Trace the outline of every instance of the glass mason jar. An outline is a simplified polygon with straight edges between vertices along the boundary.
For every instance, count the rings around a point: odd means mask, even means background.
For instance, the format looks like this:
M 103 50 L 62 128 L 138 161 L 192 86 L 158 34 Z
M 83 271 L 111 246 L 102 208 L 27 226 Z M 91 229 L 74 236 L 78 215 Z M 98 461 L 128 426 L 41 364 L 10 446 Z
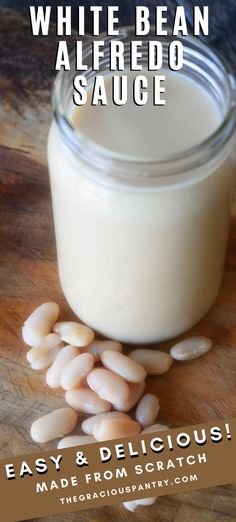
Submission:
M 48 153 L 60 281 L 65 296 L 72 309 L 82 321 L 103 335 L 122 341 L 133 343 L 150 343 L 169 339 L 187 330 L 200 320 L 210 308 L 216 297 L 220 286 L 232 206 L 235 158 L 235 83 L 229 68 L 217 54 L 196 38 L 180 38 L 184 46 L 184 60 L 183 73 L 207 90 L 221 108 L 222 122 L 216 132 L 196 146 L 177 154 L 147 159 L 122 156 L 105 149 L 90 141 L 73 127 L 70 117 L 73 106 L 72 96 L 74 72 L 60 72 L 56 78 L 53 96 L 54 118 L 49 134 Z M 134 28 L 122 28 L 119 37 L 125 44 L 125 61 L 129 63 L 129 41 L 135 39 Z M 95 75 L 91 68 L 91 48 L 89 40 L 84 48 L 83 62 L 89 66 L 85 74 L 91 81 Z M 105 56 L 102 62 L 101 72 L 107 73 L 109 38 L 99 37 L 105 40 Z M 164 50 L 164 64 L 168 63 L 167 50 L 172 36 L 161 38 Z M 143 46 L 156 37 L 153 32 L 143 39 Z

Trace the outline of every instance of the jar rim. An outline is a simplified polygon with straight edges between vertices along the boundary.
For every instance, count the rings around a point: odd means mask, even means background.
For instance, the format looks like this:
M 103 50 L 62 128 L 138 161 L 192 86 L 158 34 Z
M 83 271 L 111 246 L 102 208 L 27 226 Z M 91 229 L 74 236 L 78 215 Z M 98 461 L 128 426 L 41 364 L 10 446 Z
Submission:
M 230 95 L 227 110 L 220 125 L 205 139 L 192 147 L 180 151 L 176 153 L 162 156 L 143 157 L 126 155 L 106 148 L 80 133 L 72 124 L 61 101 L 65 78 L 69 75 L 73 80 L 74 71 L 59 71 L 54 82 L 52 97 L 53 113 L 58 126 L 64 140 L 79 157 L 97 169 L 101 170 L 105 173 L 110 173 L 112 168 L 113 174 L 122 177 L 127 177 L 127 172 L 135 174 L 136 180 L 142 177 L 159 178 L 163 176 L 163 168 L 166 176 L 178 175 L 202 165 L 215 156 L 227 142 L 234 132 L 235 126 L 236 104 L 236 83 L 234 75 L 229 64 L 219 52 L 214 50 L 207 44 L 198 38 L 189 35 L 185 36 L 173 37 L 171 33 L 166 36 L 156 37 L 154 27 L 151 27 L 148 37 L 152 36 L 153 40 L 165 41 L 180 40 L 185 47 L 192 45 L 201 54 L 205 52 L 209 60 L 220 68 L 228 87 Z M 116 39 L 122 40 L 122 38 L 138 39 L 134 30 L 134 26 L 119 27 L 119 37 L 108 37 L 105 32 L 96 37 L 88 36 L 84 42 L 83 55 L 88 57 L 91 52 L 91 40 L 102 40 L 106 43 Z M 148 40 L 145 36 L 141 40 Z M 98 71 L 93 71 L 94 76 Z M 181 74 L 182 70 L 177 72 Z

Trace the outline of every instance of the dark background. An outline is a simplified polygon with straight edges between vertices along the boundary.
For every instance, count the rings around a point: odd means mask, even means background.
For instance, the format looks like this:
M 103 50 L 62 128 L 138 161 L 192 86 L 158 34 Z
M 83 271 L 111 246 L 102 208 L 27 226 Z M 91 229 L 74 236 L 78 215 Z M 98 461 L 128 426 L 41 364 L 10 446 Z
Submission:
M 147 5 L 150 9 L 150 19 L 153 20 L 154 10 L 156 5 L 166 5 L 170 8 L 170 13 L 173 13 L 176 5 L 184 5 L 186 10 L 190 30 L 191 30 L 192 10 L 193 5 L 208 5 L 210 8 L 210 34 L 207 40 L 213 47 L 221 51 L 224 56 L 229 60 L 234 67 L 236 67 L 236 0 L 213 0 L 208 3 L 204 1 L 178 0 L 112 0 L 108 1 L 102 0 L 98 1 L 88 0 L 74 0 L 68 2 L 61 0 L 52 2 L 45 0 L 37 1 L 33 0 L 29 1 L 13 0 L 0 0 L 0 5 L 18 10 L 27 15 L 29 5 L 52 5 L 53 19 L 55 19 L 55 5 L 68 5 L 75 6 L 82 5 L 86 6 L 93 5 L 101 5 L 105 6 L 112 5 L 119 5 L 120 9 L 119 17 L 121 25 L 128 25 L 134 23 L 134 5 Z M 90 32 L 89 17 L 88 13 L 87 20 L 87 32 Z M 105 22 L 106 18 L 104 13 L 102 26 L 105 31 Z

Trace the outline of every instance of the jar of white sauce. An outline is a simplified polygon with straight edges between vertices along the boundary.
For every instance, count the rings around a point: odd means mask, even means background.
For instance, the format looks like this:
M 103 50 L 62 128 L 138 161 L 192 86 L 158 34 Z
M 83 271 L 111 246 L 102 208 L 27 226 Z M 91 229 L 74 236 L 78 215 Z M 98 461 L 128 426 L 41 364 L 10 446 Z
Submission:
M 182 38 L 184 49 L 184 66 L 180 72 L 172 72 L 167 68 L 167 51 L 161 73 L 166 75 L 166 106 L 153 106 L 151 94 L 146 105 L 138 106 L 133 103 L 131 91 L 135 74 L 146 74 L 151 86 L 153 73 L 144 70 L 140 73 L 127 72 L 129 99 L 125 106 L 118 107 L 112 103 L 111 83 L 105 57 L 100 71 L 106 75 L 108 103 L 107 107 L 91 106 L 90 101 L 92 91 L 89 85 L 96 73 L 91 70 L 91 56 L 89 44 L 85 45 L 84 59 L 90 68 L 84 73 L 88 80 L 88 103 L 78 108 L 72 104 L 74 72 L 60 72 L 55 83 L 54 96 L 54 119 L 49 133 L 48 154 L 60 281 L 65 296 L 70 306 L 80 319 L 100 333 L 118 340 L 133 343 L 150 343 L 171 338 L 189 329 L 204 316 L 214 302 L 220 286 L 232 206 L 235 162 L 235 90 L 233 78 L 227 65 L 211 50 L 196 38 Z M 134 30 L 122 29 L 119 38 L 125 42 L 127 70 L 129 65 L 129 41 L 135 39 Z M 162 44 L 167 49 L 172 37 L 165 37 Z M 143 41 L 143 47 L 155 36 L 150 33 Z

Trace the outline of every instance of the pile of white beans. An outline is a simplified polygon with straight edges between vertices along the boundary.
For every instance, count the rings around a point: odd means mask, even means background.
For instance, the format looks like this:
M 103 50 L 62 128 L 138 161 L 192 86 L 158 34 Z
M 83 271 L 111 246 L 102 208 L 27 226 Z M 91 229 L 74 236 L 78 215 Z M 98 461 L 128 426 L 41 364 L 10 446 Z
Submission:
M 95 340 L 93 331 L 85 325 L 70 321 L 58 321 L 60 311 L 57 303 L 49 302 L 41 305 L 26 320 L 22 330 L 24 342 L 31 347 L 27 353 L 27 359 L 34 370 L 46 370 L 46 384 L 52 388 L 63 388 L 65 392 L 65 399 L 68 406 L 56 410 L 34 421 L 31 428 L 31 438 L 38 443 L 44 443 L 62 437 L 57 447 L 64 448 L 100 441 L 132 436 L 137 434 L 164 430 L 169 428 L 155 423 L 160 409 L 158 397 L 151 393 L 144 394 L 145 380 L 148 375 L 161 375 L 169 370 L 174 360 L 182 361 L 191 360 L 207 352 L 212 346 L 211 341 L 204 337 L 191 337 L 173 346 L 169 353 L 150 349 L 137 349 L 130 352 L 128 357 L 122 353 L 123 346 L 118 342 L 107 340 Z M 132 511 L 140 504 L 149 505 L 155 503 L 156 497 L 148 498 L 123 503 L 124 507 Z M 67 435 L 75 429 L 78 423 L 78 412 L 92 416 L 83 421 L 81 427 L 85 435 Z M 136 406 L 134 419 L 126 413 Z

